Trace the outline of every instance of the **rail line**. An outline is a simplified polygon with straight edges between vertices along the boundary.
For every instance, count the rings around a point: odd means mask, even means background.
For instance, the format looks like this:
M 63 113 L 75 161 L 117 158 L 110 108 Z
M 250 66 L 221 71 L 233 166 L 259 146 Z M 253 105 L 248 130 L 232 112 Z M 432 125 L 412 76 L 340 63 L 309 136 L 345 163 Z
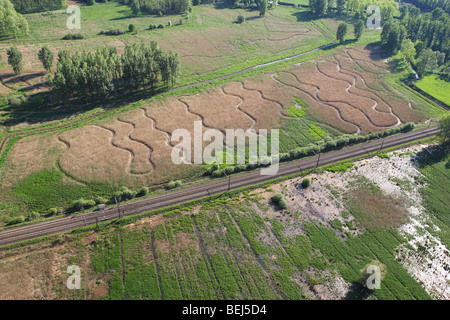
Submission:
M 280 164 L 278 172 L 274 175 L 264 176 L 258 170 L 233 177 L 230 181 L 224 179 L 214 182 L 197 186 L 147 199 L 121 205 L 120 213 L 116 207 L 101 211 L 96 211 L 62 218 L 7 230 L 0 232 L 0 246 L 44 236 L 68 231 L 96 223 L 145 212 L 221 193 L 230 190 L 261 183 L 269 180 L 312 169 L 316 167 L 359 156 L 390 147 L 439 134 L 440 129 L 436 127 L 427 127 L 429 128 L 404 133 L 390 137 L 348 147 L 302 159 Z

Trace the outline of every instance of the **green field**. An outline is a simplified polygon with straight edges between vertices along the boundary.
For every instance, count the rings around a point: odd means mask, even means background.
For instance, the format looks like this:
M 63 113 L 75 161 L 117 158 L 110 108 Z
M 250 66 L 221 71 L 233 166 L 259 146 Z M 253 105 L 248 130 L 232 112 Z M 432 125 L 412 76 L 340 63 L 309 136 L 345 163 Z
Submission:
M 445 80 L 441 78 L 437 75 L 428 75 L 417 81 L 413 84 L 423 91 L 427 93 L 436 99 L 443 102 L 447 105 L 450 105 L 450 82 Z

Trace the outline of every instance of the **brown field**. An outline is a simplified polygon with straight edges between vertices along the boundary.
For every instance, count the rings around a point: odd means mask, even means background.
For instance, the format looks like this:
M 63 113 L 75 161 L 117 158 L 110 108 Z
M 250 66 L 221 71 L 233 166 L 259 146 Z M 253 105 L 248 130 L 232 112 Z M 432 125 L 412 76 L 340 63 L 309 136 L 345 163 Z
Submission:
M 384 84 L 381 77 L 388 72 L 386 62 L 379 57 L 376 51 L 359 47 L 338 49 L 335 55 L 303 63 L 278 71 L 205 89 L 195 95 L 175 96 L 142 103 L 139 108 L 119 115 L 113 119 L 64 132 L 58 135 L 46 135 L 45 145 L 37 137 L 25 138 L 13 148 L 8 158 L 10 164 L 4 175 L 4 181 L 12 182 L 22 179 L 28 174 L 42 169 L 49 162 L 55 163 L 60 155 L 59 166 L 68 176 L 85 183 L 100 182 L 138 186 L 164 183 L 180 177 L 191 177 L 199 173 L 199 166 L 174 165 L 170 159 L 173 148 L 180 142 L 171 140 L 173 131 L 177 129 L 185 129 L 190 132 L 193 144 L 194 121 L 201 121 L 203 132 L 213 128 L 224 134 L 226 129 L 267 129 L 280 127 L 287 113 L 287 108 L 293 104 L 293 97 L 299 97 L 310 107 L 304 110 L 311 117 L 344 133 L 378 131 L 407 122 L 423 120 L 424 116 L 414 105 Z M 48 150 L 53 150 L 52 156 L 47 156 Z M 210 143 L 204 141 L 203 146 Z

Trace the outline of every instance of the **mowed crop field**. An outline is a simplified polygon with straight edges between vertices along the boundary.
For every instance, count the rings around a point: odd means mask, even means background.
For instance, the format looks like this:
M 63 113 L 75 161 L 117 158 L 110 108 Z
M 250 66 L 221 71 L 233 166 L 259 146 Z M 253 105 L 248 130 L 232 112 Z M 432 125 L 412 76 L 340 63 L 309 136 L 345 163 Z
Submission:
M 39 203 L 32 194 L 23 195 L 18 184 L 35 185 L 47 183 L 39 178 L 39 172 L 58 171 L 59 183 L 87 190 L 95 185 L 103 197 L 105 190 L 122 185 L 133 187 L 165 185 L 172 180 L 182 179 L 193 180 L 201 178 L 202 166 L 173 164 L 171 154 L 178 141 L 172 141 L 172 133 L 177 129 L 185 129 L 193 135 L 195 122 L 200 122 L 203 133 L 209 129 L 218 130 L 224 137 L 226 129 L 280 129 L 280 151 L 285 152 L 346 133 L 357 134 L 384 130 L 408 122 L 420 122 L 429 118 L 435 111 L 420 101 L 410 100 L 384 82 L 383 77 L 389 73 L 388 66 L 378 48 L 355 46 L 338 48 L 332 54 L 280 70 L 205 89 L 196 94 L 165 97 L 137 103 L 133 110 L 120 113 L 116 116 L 71 130 L 61 132 L 23 138 L 10 149 L 0 176 L 3 188 L 2 201 L 10 204 L 21 198 L 21 211 L 35 210 L 47 210 L 52 207 L 34 207 L 33 203 Z M 66 197 L 58 207 L 67 205 L 71 197 Z M 87 197 L 98 196 L 91 190 Z M 84 192 L 73 192 L 78 196 Z M 58 194 L 59 190 L 49 191 Z
M 298 21 L 298 16 L 304 14 L 309 17 L 308 12 L 286 7 L 280 7 L 275 10 L 269 10 L 265 18 L 260 18 L 258 11 L 223 9 L 217 9 L 212 5 L 195 6 L 189 16 L 181 15 L 160 17 L 152 16 L 133 17 L 130 8 L 117 2 L 81 7 L 81 30 L 68 30 L 66 24 L 69 15 L 62 10 L 49 13 L 39 13 L 25 15 L 30 27 L 29 35 L 13 41 L 1 41 L 0 52 L 6 62 L 6 48 L 15 45 L 23 53 L 24 71 L 20 77 L 16 77 L 6 65 L 0 71 L 4 83 L 12 88 L 28 87 L 32 85 L 39 85 L 40 79 L 45 73 L 37 57 L 37 53 L 42 46 L 47 45 L 55 52 L 66 50 L 73 52 L 87 50 L 92 51 L 106 46 L 116 48 L 121 55 L 126 45 L 143 42 L 148 43 L 153 40 L 157 41 L 164 50 L 172 50 L 180 55 L 182 68 L 181 72 L 182 80 L 189 82 L 229 73 L 260 63 L 270 62 L 278 58 L 296 54 L 330 42 L 328 38 L 318 30 L 311 21 Z M 107 31 L 111 29 L 119 29 L 124 32 L 128 30 L 129 24 L 134 24 L 138 30 L 137 34 L 125 33 L 118 36 L 98 35 L 102 31 Z M 67 34 L 80 32 L 86 39 L 68 41 L 60 39 Z M 174 26 L 161 29 L 147 30 L 150 24 L 167 26 L 169 20 Z M 233 23 L 239 14 L 243 14 L 248 20 L 242 24 Z M 181 19 L 184 25 L 177 25 Z
M 446 239 L 448 224 L 442 216 L 425 210 L 435 201 L 424 194 L 425 201 L 410 202 L 401 196 L 417 197 L 431 185 L 430 192 L 443 193 L 435 187 L 434 173 L 439 175 L 448 157 L 440 158 L 437 166 L 424 164 L 421 174 L 411 159 L 421 148 L 416 148 L 389 153 L 385 159 L 377 157 L 356 162 L 353 168 L 337 173 L 324 172 L 310 175 L 313 184 L 307 189 L 300 188 L 301 178 L 295 178 L 227 198 L 218 199 L 201 205 L 159 214 L 138 220 L 131 224 L 76 235 L 58 236 L 39 244 L 0 250 L 1 277 L 0 298 L 13 298 L 17 295 L 31 299 L 46 297 L 61 299 L 165 299 L 368 299 L 445 299 L 449 294 L 445 289 L 446 270 L 449 266 L 448 243 L 443 246 L 439 241 Z M 373 291 L 363 289 L 360 284 L 361 270 L 374 261 L 382 263 L 387 271 L 381 282 L 381 288 Z M 74 264 L 81 268 L 82 290 L 67 290 L 64 285 L 68 276 L 65 272 L 68 266 Z M 282 193 L 289 204 L 287 210 L 279 210 L 269 199 L 276 193 Z M 428 263 L 433 263 L 437 268 L 425 277 L 423 271 L 430 270 Z M 434 223 L 446 228 L 444 233 L 433 227 Z M 419 188 L 414 184 L 418 179 L 425 183 Z M 26 268 L 21 268 L 25 263 L 31 264 Z M 396 170 L 400 162 L 402 170 Z

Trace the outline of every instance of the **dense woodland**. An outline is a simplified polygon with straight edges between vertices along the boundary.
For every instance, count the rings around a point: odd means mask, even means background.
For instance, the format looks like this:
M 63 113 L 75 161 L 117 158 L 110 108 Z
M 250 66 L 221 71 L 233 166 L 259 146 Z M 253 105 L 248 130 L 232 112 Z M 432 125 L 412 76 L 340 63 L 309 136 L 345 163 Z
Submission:
M 405 1 L 414 5 L 422 10 L 425 10 L 430 11 L 436 8 L 442 8 L 446 13 L 450 14 L 450 1 L 448 0 L 407 0 Z
M 150 45 L 142 44 L 135 44 L 126 47 L 123 56 L 118 56 L 116 48 L 106 48 L 91 52 L 76 53 L 72 54 L 67 51 L 59 52 L 57 65 L 53 80 L 50 81 L 57 96 L 64 100 L 70 97 L 76 97 L 84 100 L 109 97 L 124 89 L 156 88 L 162 82 L 165 86 L 174 85 L 179 75 L 180 61 L 178 54 L 168 53 L 161 49 L 156 42 L 152 41 Z
M 66 0 L 11 0 L 11 1 L 15 8 L 17 12 L 22 13 L 28 13 L 48 11 L 53 10 L 57 10 L 63 8 L 66 3 Z

